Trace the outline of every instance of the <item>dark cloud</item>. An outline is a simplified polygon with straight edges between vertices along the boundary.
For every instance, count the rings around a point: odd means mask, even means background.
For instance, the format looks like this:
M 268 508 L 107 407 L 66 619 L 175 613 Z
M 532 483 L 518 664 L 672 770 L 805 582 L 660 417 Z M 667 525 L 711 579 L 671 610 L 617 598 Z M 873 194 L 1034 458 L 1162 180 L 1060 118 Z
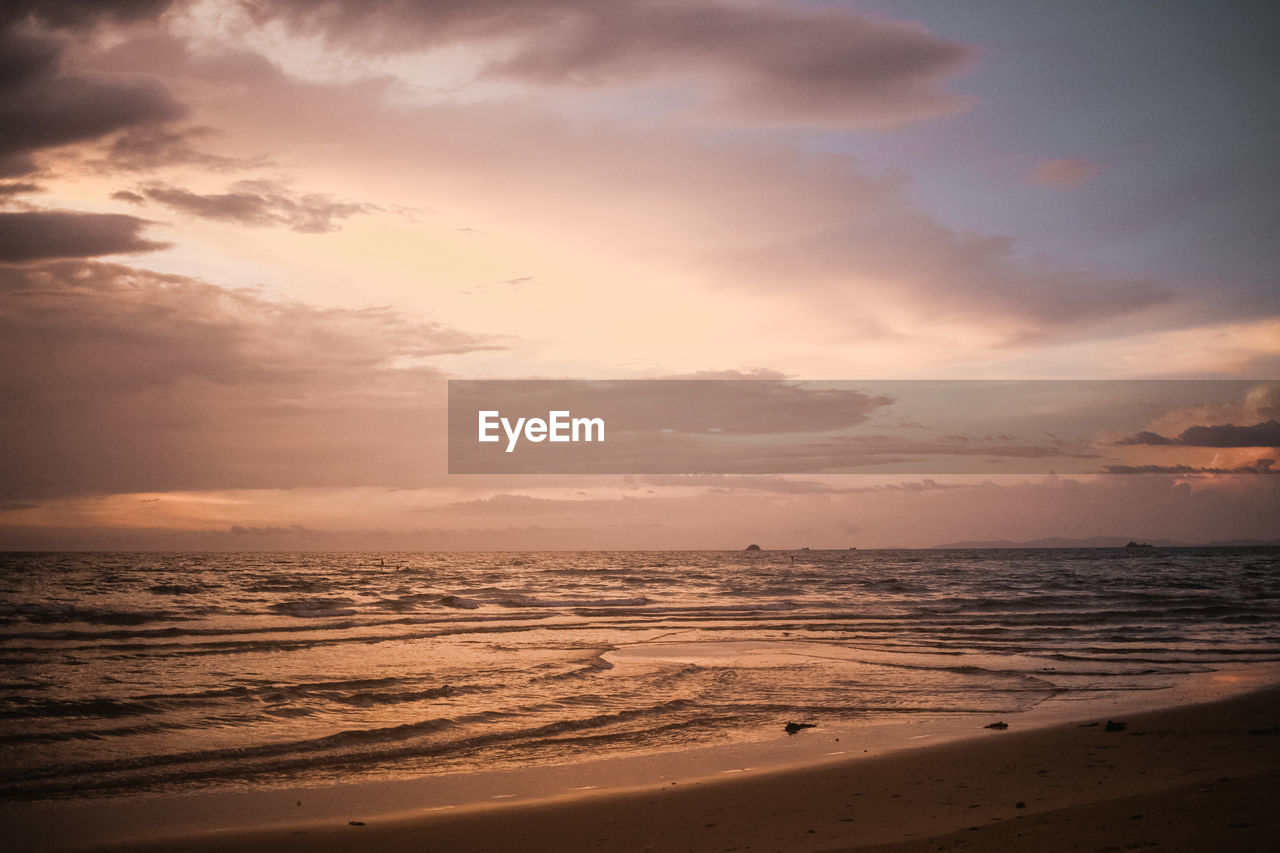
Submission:
M 146 198 L 141 194 L 126 190 L 121 190 L 110 194 L 112 199 L 125 202 L 130 204 L 137 205 L 145 204 Z
M 1280 422 L 1274 419 L 1250 426 L 1238 426 L 1231 424 L 1207 426 L 1194 426 L 1184 431 L 1179 437 L 1178 442 L 1185 446 L 1224 448 L 1247 447 L 1280 447 Z
M 839 442 L 859 454 L 871 454 L 892 456 L 961 457 L 991 457 L 995 459 L 1041 460 L 1046 459 L 1098 459 L 1098 454 L 1077 443 L 1055 442 L 1041 445 L 1012 443 L 1017 439 L 1008 435 L 976 437 L 948 436 L 939 441 L 914 440 L 890 435 L 842 436 Z M 987 472 L 1000 470 L 987 468 L 981 463 L 994 461 L 990 459 L 975 463 L 981 466 L 979 470 Z
M 767 3 L 742 4 L 710 0 L 694 3 L 642 0 L 626 3 L 603 3 L 592 0 L 480 0 L 468 3 L 365 2 L 321 0 L 277 0 L 252 7 L 260 18 L 282 18 L 293 27 L 373 50 L 415 49 L 459 42 L 487 42 L 503 53 L 486 67 L 486 75 L 552 86 L 593 87 L 631 84 L 652 79 L 693 82 L 716 108 L 766 121 L 866 126 L 898 123 L 960 109 L 967 101 L 938 89 L 938 83 L 963 71 L 974 54 L 967 46 L 933 35 L 920 26 L 863 15 L 848 10 Z
M 1249 464 L 1230 468 L 1210 467 L 1199 467 L 1183 465 L 1164 466 L 1160 465 L 1145 465 L 1133 466 L 1121 465 L 1107 466 L 1103 473 L 1114 474 L 1152 474 L 1177 476 L 1186 475 L 1210 475 L 1233 474 L 1260 475 L 1280 475 L 1280 469 L 1273 467 L 1277 461 L 1273 459 L 1261 459 Z
M 141 171 L 172 166 L 197 166 L 207 171 L 225 172 L 269 165 L 265 158 L 247 160 L 216 155 L 200 149 L 194 142 L 214 135 L 214 130 L 204 127 L 178 129 L 162 126 L 142 126 L 129 129 L 111 141 L 105 150 L 106 157 L 99 165 L 112 171 L 121 170 Z
M 48 210 L 42 211 L 0 212 L 0 262 L 21 262 L 61 258 L 84 258 L 113 254 L 150 251 L 164 248 L 166 244 L 145 239 L 140 232 L 150 224 L 147 220 L 127 215 Z
M 759 492 L 781 495 L 833 495 L 856 494 L 884 491 L 903 491 L 924 492 L 960 488 L 974 488 L 971 483 L 941 484 L 932 479 L 873 485 L 834 485 L 830 482 L 798 479 L 769 475 L 682 474 L 678 475 L 648 475 L 629 479 L 651 485 L 666 487 L 672 486 L 705 487 L 714 492 Z M 844 483 L 855 482 L 841 477 L 836 482 Z
M 374 205 L 338 200 L 323 194 L 295 194 L 278 182 L 255 180 L 238 182 L 232 185 L 230 192 L 219 194 L 200 194 L 168 185 L 150 185 L 141 190 L 146 197 L 179 212 L 203 218 L 252 226 L 285 226 L 302 233 L 323 233 L 339 230 L 335 221 L 379 209 Z
M 0 8 L 0 26 L 7 26 L 26 20 L 31 20 L 54 28 L 82 28 L 104 22 L 127 23 L 160 15 L 172 4 L 173 0 L 7 0 Z
M 1193 426 L 1184 431 L 1175 439 L 1147 431 L 1142 431 L 1117 442 L 1118 445 L 1170 445 L 1194 447 L 1221 448 L 1280 447 L 1280 422 L 1273 419 L 1250 426 L 1238 426 L 1231 424 Z
M 40 187 L 36 184 L 21 182 L 16 183 L 0 184 L 0 197 L 32 193 L 40 191 Z
M 1178 443 L 1175 439 L 1165 437 L 1150 431 L 1143 430 L 1116 442 L 1116 445 L 1122 446 L 1139 445 L 1174 445 Z
M 695 76 L 709 85 L 716 106 L 759 119 L 801 123 L 864 124 L 894 123 L 955 110 L 964 102 L 934 89 L 934 84 L 961 71 L 971 55 L 966 47 L 931 35 L 921 27 L 875 19 L 838 9 L 817 9 L 771 4 L 704 3 L 589 4 L 590 11 L 539 32 L 512 56 L 493 65 L 492 73 L 556 85 L 593 85 L 623 83 L 650 76 Z
M 0 465 L 0 499 L 21 500 L 62 495 L 177 489 L 252 488 L 366 484 L 400 486 L 424 482 L 439 465 L 444 451 L 431 443 L 444 433 L 441 373 L 427 364 L 432 357 L 495 347 L 485 340 L 442 325 L 413 321 L 389 309 L 342 310 L 267 299 L 259 294 L 105 263 L 66 261 L 0 269 Z
M 43 150 L 77 142 L 90 141 L 127 128 L 173 120 L 184 111 L 163 89 L 148 83 L 109 82 L 61 74 L 60 67 L 61 44 L 52 39 L 0 30 L 0 125 L 6 129 L 0 136 L 0 177 L 25 175 L 36 170 L 35 155 Z
M 767 475 L 756 476 L 713 474 L 679 474 L 675 475 L 646 475 L 635 479 L 645 484 L 664 487 L 696 487 L 725 490 L 751 491 L 790 495 L 823 494 L 835 494 L 849 491 L 820 481 L 803 480 Z

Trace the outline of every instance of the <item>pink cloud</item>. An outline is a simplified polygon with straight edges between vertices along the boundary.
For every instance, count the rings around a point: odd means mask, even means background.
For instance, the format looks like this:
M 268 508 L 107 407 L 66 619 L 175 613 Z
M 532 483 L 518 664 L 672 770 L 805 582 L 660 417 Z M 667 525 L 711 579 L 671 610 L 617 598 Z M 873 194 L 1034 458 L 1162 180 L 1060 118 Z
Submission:
M 845 329 L 861 338 L 896 334 L 874 311 L 879 307 L 927 302 L 935 319 L 968 318 L 1018 340 L 1141 313 L 1176 300 L 1164 282 L 1106 275 L 1073 264 L 1020 260 L 1010 238 L 958 231 L 911 204 L 909 185 L 901 175 L 873 175 L 845 156 L 806 157 L 783 147 L 712 147 L 680 133 L 599 124 L 588 128 L 508 102 L 446 103 L 390 106 L 386 79 L 325 83 L 295 78 L 256 53 L 194 54 L 178 40 L 150 38 L 120 44 L 94 64 L 95 70 L 177 76 L 235 92 L 194 118 L 235 138 L 271 141 L 283 158 L 305 158 L 314 171 L 347 175 L 365 186 L 403 186 L 406 174 L 430 191 L 438 209 L 464 206 L 492 221 L 512 221 L 520 210 L 539 210 L 537 218 L 523 218 L 519 227 L 566 256 L 580 254 L 582 245 L 613 258 L 615 265 L 670 264 L 708 289 L 780 296 L 809 310 L 846 315 Z M 357 146 L 369 156 L 351 159 L 348 146 Z
M 1101 174 L 1102 169 L 1099 164 L 1083 159 L 1072 158 L 1040 160 L 1032 170 L 1031 179 L 1035 184 L 1066 189 L 1074 188 L 1092 182 Z
M 430 442 L 443 440 L 443 411 L 428 404 L 443 397 L 443 373 L 425 361 L 496 346 L 483 337 L 385 308 L 341 309 L 268 298 L 256 291 L 221 287 L 194 279 L 94 261 L 68 260 L 17 266 L 0 264 L 0 394 L 8 403 L 0 422 L 6 440 L 0 444 L 0 500 L 118 492 L 258 486 L 276 488 L 365 482 L 386 486 L 415 485 L 431 475 L 436 464 Z

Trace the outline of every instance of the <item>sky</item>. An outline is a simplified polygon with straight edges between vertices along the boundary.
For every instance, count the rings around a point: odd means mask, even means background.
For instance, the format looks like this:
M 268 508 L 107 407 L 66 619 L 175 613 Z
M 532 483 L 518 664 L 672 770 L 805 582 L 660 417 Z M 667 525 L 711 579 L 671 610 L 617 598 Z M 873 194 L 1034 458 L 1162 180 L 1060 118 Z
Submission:
M 1280 538 L 1277 420 L 1280 416 L 1280 241 L 1280 112 L 1280 14 L 1272 2 L 1089 1 L 1066 4 L 924 0 L 479 0 L 426 3 L 343 0 L 14 0 L 0 12 L 0 548 L 277 549 L 908 547 L 963 541 L 1107 536 L 1192 542 Z M 800 471 L 765 474 L 448 474 L 447 380 L 524 378 L 831 380 L 1229 380 L 1233 396 L 1169 397 L 1118 433 L 1098 429 L 1091 440 L 1135 474 L 918 475 Z M 979 406 L 961 399 L 931 421 L 884 408 L 901 429 L 942 429 Z M 848 422 L 853 441 L 883 434 L 884 419 Z

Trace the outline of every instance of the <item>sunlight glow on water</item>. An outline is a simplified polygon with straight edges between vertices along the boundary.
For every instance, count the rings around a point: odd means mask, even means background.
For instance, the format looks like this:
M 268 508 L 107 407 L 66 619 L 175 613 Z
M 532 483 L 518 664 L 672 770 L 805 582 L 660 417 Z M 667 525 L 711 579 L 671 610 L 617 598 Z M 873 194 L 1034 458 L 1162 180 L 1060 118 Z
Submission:
M 285 779 L 385 778 L 472 768 L 574 761 L 583 756 L 731 741 L 791 717 L 843 722 L 922 714 L 1014 713 L 1047 700 L 1165 689 L 1192 674 L 1280 659 L 1280 552 L 1276 549 L 1184 549 L 1138 554 L 1116 549 L 1000 551 L 662 552 L 498 554 L 0 554 L 0 761 L 8 768 L 0 796 L 23 798 L 280 782 Z

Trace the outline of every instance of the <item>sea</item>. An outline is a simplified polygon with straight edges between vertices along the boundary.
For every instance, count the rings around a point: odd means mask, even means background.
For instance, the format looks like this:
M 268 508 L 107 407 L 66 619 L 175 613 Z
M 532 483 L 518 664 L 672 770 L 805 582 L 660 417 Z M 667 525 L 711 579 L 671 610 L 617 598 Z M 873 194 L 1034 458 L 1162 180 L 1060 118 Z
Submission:
M 949 715 L 1010 715 L 1048 703 L 1171 690 L 1188 679 L 1280 662 L 1280 548 L 448 553 L 4 553 L 0 562 L 0 801 L 47 800 L 388 779 L 555 764 L 762 737 L 789 721 L 846 725 Z

